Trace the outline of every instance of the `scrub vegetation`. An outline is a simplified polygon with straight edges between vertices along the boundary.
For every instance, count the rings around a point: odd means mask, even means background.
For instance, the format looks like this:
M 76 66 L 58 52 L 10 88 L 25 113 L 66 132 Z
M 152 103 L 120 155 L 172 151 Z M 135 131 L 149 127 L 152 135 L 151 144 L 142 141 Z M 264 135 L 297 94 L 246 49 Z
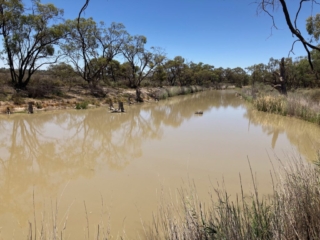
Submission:
M 256 86 L 251 87 L 246 87 L 241 90 L 241 95 L 247 100 L 252 102 L 255 108 L 260 111 L 277 114 L 285 116 L 290 116 L 299 118 L 320 125 L 320 106 L 319 95 L 320 91 L 318 88 L 312 89 L 295 89 L 287 93 L 287 96 L 281 95 L 268 86 L 263 86 L 256 84 Z

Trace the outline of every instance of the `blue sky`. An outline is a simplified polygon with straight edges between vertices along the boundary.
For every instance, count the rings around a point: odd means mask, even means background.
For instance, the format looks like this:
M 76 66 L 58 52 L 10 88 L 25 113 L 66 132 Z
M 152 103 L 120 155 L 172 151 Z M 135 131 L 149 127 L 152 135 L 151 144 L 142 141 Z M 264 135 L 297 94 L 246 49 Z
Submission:
M 217 67 L 232 68 L 240 66 L 244 68 L 257 63 L 268 63 L 270 56 L 277 59 L 288 56 L 294 39 L 288 29 L 280 7 L 276 12 L 275 18 L 278 30 L 273 29 L 271 36 L 272 20 L 264 13 L 257 15 L 256 5 L 251 2 L 255 0 L 135 0 L 91 0 L 89 6 L 85 12 L 84 17 L 93 17 L 97 22 L 102 21 L 106 23 L 117 22 L 123 23 L 131 35 L 137 34 L 146 36 L 148 40 L 148 47 L 155 46 L 164 48 L 168 58 L 173 58 L 179 55 L 190 61 L 207 63 Z M 42 0 L 43 3 L 51 2 L 65 11 L 64 17 L 73 19 L 77 17 L 79 11 L 85 0 Z M 298 19 L 300 30 L 305 32 L 305 19 L 311 15 L 310 3 L 306 3 Z M 287 0 L 293 18 L 298 6 L 299 0 Z M 296 56 L 306 55 L 300 44 L 296 44 L 295 50 Z M 320 6 L 314 6 L 313 13 L 319 12 Z

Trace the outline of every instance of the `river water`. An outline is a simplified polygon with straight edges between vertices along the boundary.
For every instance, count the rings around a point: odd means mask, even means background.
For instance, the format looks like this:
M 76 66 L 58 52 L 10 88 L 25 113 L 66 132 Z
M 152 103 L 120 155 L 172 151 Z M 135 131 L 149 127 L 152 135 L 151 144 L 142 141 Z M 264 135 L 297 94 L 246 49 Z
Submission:
M 154 103 L 126 106 L 126 113 L 110 113 L 107 108 L 45 112 L 32 115 L 19 114 L 0 116 L 0 239 L 25 239 L 30 233 L 30 225 L 34 236 L 39 237 L 42 230 L 49 237 L 54 230 L 65 239 L 89 239 L 93 239 L 97 234 L 97 225 L 101 234 L 108 232 L 115 238 L 122 236 L 132 239 L 142 234 L 143 228 L 141 222 L 148 223 L 152 218 L 152 213 L 156 212 L 159 198 L 163 189 L 168 189 L 173 192 L 187 180 L 194 180 L 200 199 L 208 199 L 208 192 L 216 182 L 224 181 L 228 192 L 232 195 L 239 191 L 239 173 L 247 192 L 252 190 L 252 185 L 249 162 L 257 179 L 260 194 L 267 194 L 271 192 L 270 170 L 278 157 L 284 161 L 292 154 L 300 156 L 309 161 L 316 159 L 317 151 L 320 147 L 320 127 L 297 119 L 258 112 L 252 109 L 249 104 L 238 98 L 233 91 L 207 91 L 191 95 L 181 96 Z M 196 115 L 195 111 L 203 111 L 203 115 Z

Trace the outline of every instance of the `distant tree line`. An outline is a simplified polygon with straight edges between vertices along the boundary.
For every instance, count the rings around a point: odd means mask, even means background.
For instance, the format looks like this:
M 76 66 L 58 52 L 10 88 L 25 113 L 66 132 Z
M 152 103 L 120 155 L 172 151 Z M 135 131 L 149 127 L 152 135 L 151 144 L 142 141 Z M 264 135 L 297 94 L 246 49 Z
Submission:
M 246 68 L 216 68 L 210 64 L 189 62 L 181 56 L 177 56 L 169 60 L 162 48 L 156 47 L 146 48 L 147 38 L 142 35 L 130 35 L 126 30 L 124 25 L 120 23 L 112 23 L 108 25 L 102 22 L 97 23 L 93 18 L 81 18 L 62 20 L 63 10 L 56 7 L 52 4 L 43 4 L 38 0 L 31 1 L 31 6 L 25 6 L 21 0 L 8 0 L 0 2 L 0 28 L 4 49 L 0 55 L 8 67 L 0 72 L 9 72 L 12 85 L 17 89 L 26 89 L 30 82 L 34 81 L 36 72 L 64 81 L 66 85 L 72 86 L 74 79 L 80 79 L 96 93 L 102 84 L 113 85 L 120 83 L 132 88 L 136 88 L 144 85 L 161 86 L 165 85 L 176 86 L 198 85 L 211 86 L 218 88 L 226 83 L 232 84 L 239 87 L 257 82 L 277 85 L 279 77 L 279 68 L 280 60 L 271 58 L 267 64 L 260 63 Z M 319 87 L 318 77 L 320 73 L 320 53 L 314 48 L 307 57 L 289 58 L 284 58 L 285 70 L 285 79 L 287 88 L 308 87 Z M 307 19 L 307 29 L 310 35 L 317 39 L 319 38 L 319 28 L 320 16 Z M 308 65 L 311 56 L 313 64 L 313 69 Z M 46 65 L 48 70 L 43 70 Z M 119 59 L 125 59 L 121 63 Z

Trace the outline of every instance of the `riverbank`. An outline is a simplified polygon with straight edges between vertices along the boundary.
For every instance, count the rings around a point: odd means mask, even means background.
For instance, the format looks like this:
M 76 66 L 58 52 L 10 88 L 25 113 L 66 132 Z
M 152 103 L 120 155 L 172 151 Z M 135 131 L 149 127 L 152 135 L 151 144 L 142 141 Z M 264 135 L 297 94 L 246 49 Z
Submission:
M 139 97 L 135 89 L 121 88 L 103 87 L 99 89 L 99 92 L 96 96 L 91 89 L 77 86 L 70 89 L 64 88 L 60 88 L 58 92 L 53 93 L 44 97 L 36 98 L 29 97 L 28 92 L 24 91 L 17 92 L 12 88 L 7 87 L 2 89 L 1 93 L 2 97 L 0 103 L 0 113 L 4 114 L 25 113 L 30 113 L 30 104 L 33 112 L 49 111 L 53 110 L 70 109 L 80 109 L 93 108 L 114 105 L 115 109 L 119 102 L 129 105 L 141 102 L 152 102 L 157 101 L 178 95 L 189 94 L 209 89 L 199 86 L 188 86 L 180 87 L 176 86 L 158 87 L 148 87 L 140 88 Z
M 310 122 L 320 125 L 320 89 L 299 89 L 292 91 L 288 91 L 288 95 L 284 96 L 280 95 L 277 91 L 270 86 L 261 84 L 254 87 L 248 86 L 241 89 L 240 95 L 248 101 L 252 102 L 255 108 L 260 111 L 287 116 L 294 117 Z

